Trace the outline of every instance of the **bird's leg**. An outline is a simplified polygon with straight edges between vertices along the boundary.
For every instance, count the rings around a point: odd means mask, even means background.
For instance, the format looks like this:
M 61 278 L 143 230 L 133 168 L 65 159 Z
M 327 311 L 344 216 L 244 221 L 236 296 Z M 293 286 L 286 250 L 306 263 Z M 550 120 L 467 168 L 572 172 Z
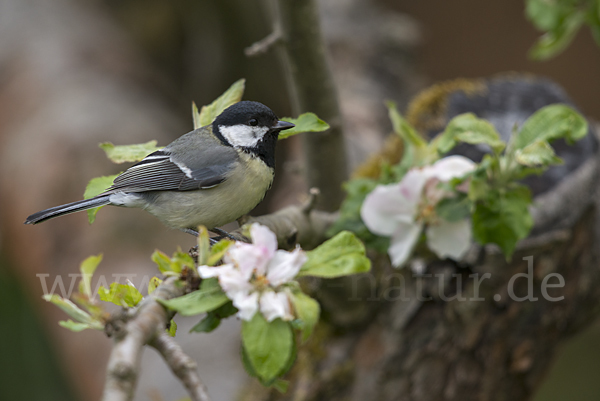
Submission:
M 196 237 L 200 236 L 199 235 L 199 232 L 195 230 L 188 228 L 181 228 L 180 230 L 183 232 L 190 234 Z
M 234 241 L 238 241 L 237 240 L 235 237 L 224 230 L 216 227 L 209 230 L 210 231 L 218 235 L 220 239 L 226 238 L 230 239 Z
M 199 235 L 198 231 L 188 228 L 182 228 L 181 231 L 192 235 L 196 237 L 200 236 Z M 218 236 L 220 237 L 209 238 L 209 242 L 211 246 L 216 244 L 221 238 L 222 240 L 222 236 Z

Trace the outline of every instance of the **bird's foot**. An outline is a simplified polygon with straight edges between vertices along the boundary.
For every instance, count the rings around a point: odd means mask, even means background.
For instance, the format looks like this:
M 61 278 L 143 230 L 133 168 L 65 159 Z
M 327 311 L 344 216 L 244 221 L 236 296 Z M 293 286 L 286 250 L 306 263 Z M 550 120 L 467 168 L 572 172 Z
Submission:
M 235 241 L 239 240 L 226 231 L 216 227 L 209 230 L 210 231 L 218 235 L 219 236 L 214 238 L 224 239 L 226 238 Z

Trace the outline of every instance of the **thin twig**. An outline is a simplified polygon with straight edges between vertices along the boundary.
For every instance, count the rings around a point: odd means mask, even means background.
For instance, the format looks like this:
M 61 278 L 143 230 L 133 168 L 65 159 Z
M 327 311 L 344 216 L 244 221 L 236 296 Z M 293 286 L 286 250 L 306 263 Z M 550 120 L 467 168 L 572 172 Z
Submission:
M 186 388 L 190 396 L 192 401 L 211 401 L 205 386 L 200 379 L 197 369 L 197 365 L 195 361 L 182 350 L 178 343 L 163 330 L 158 332 L 149 344 L 159 352 L 173 372 L 180 380 Z
M 318 200 L 321 192 L 320 192 L 319 188 L 314 187 L 309 189 L 309 198 L 307 202 L 302 206 L 302 210 L 304 214 L 309 215 L 310 213 L 314 208 L 317 203 Z
M 247 57 L 253 57 L 258 56 L 265 53 L 273 47 L 277 43 L 282 40 L 283 37 L 281 29 L 276 25 L 272 32 L 267 36 L 259 41 L 256 42 L 244 49 L 244 52 Z
M 152 341 L 158 330 L 164 329 L 170 317 L 168 311 L 156 301 L 157 298 L 168 299 L 180 296 L 185 293 L 185 285 L 180 285 L 178 277 L 170 277 L 158 286 L 152 295 L 143 301 L 138 308 L 134 316 L 119 314 L 119 317 L 127 316 L 127 322 L 115 321 L 108 324 L 107 331 L 111 333 L 115 339 L 115 343 L 109 359 L 107 370 L 107 376 L 102 401 L 125 401 L 133 399 L 135 388 L 139 374 L 142 350 L 145 345 Z

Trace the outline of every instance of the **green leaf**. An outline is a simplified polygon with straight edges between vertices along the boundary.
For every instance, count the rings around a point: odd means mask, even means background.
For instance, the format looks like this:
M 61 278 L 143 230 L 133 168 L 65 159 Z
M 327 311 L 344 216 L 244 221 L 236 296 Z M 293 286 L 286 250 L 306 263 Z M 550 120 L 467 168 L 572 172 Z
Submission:
M 438 150 L 440 154 L 445 154 L 460 142 L 472 144 L 487 144 L 497 154 L 504 150 L 505 144 L 500 138 L 499 134 L 491 123 L 483 119 L 479 119 L 473 113 L 466 113 L 455 117 L 450 121 L 444 131 L 436 141 Z
M 396 103 L 392 101 L 386 101 L 386 105 L 388 109 L 388 114 L 393 126 L 393 131 L 397 134 L 406 142 L 417 148 L 424 148 L 428 145 L 426 141 L 401 115 L 397 109 Z
M 533 225 L 533 220 L 528 209 L 531 203 L 531 193 L 527 187 L 520 185 L 510 190 L 502 191 L 498 190 L 489 192 L 488 197 L 483 201 L 477 202 L 472 218 L 472 223 L 474 239 L 481 244 L 494 243 L 500 247 L 508 260 L 512 255 L 518 241 L 527 237 Z
M 179 250 L 174 253 L 172 257 L 170 257 L 164 253 L 158 250 L 155 250 L 151 257 L 152 261 L 157 264 L 160 272 L 166 275 L 179 275 L 185 267 L 192 269 L 195 267 L 195 263 L 190 255 Z
M 281 120 L 295 124 L 295 127 L 281 131 L 278 138 L 280 139 L 284 139 L 294 135 L 306 132 L 321 132 L 326 130 L 330 128 L 329 124 L 319 118 L 313 113 L 308 112 L 300 115 L 297 119 L 286 117 L 282 118 Z
M 59 321 L 58 323 L 60 326 L 70 330 L 74 332 L 79 332 L 83 330 L 93 328 L 89 324 L 85 323 L 81 323 L 75 322 L 69 319 L 70 320 L 64 321 Z
M 343 188 L 348 193 L 340 208 L 339 217 L 328 231 L 326 236 L 331 237 L 343 231 L 350 231 L 354 233 L 364 242 L 367 247 L 374 249 L 381 253 L 386 253 L 390 242 L 389 238 L 378 236 L 370 232 L 362 220 L 360 214 L 360 210 L 366 196 L 378 185 L 377 181 L 370 179 L 353 179 L 343 184 Z
M 284 394 L 286 393 L 289 387 L 290 382 L 286 380 L 278 379 L 276 379 L 271 386 L 281 393 Z
M 113 304 L 124 307 L 132 307 L 137 305 L 142 300 L 143 296 L 133 285 L 116 283 L 110 283 L 110 289 L 106 289 L 103 285 L 99 288 L 98 293 L 100 300 L 113 303 Z
M 104 192 L 112 185 L 114 180 L 120 173 L 115 175 L 107 176 L 97 177 L 90 180 L 86 187 L 84 194 L 84 199 L 89 199 L 94 197 Z M 89 223 L 92 224 L 95 220 L 96 215 L 99 210 L 105 206 L 101 206 L 99 207 L 87 210 Z
M 370 260 L 365 255 L 365 248 L 362 242 L 352 233 L 348 231 L 343 231 L 325 242 L 313 250 L 306 252 L 308 258 L 307 262 L 303 265 L 298 276 L 313 276 L 330 278 L 343 276 L 353 274 L 368 272 L 371 266 Z
M 569 3 L 562 0 L 526 0 L 526 15 L 531 22 L 539 29 L 545 31 L 553 30 L 558 27 L 565 16 L 572 12 L 573 8 Z
M 320 314 L 320 308 L 319 304 L 316 300 L 300 291 L 295 291 L 292 295 L 292 302 L 297 316 L 302 322 L 302 341 L 306 341 L 312 333 L 315 326 L 318 322 Z
M 529 57 L 535 60 L 546 60 L 555 56 L 564 50 L 572 41 L 584 22 L 586 15 L 584 11 L 579 11 L 565 16 L 559 25 L 545 33 L 534 45 L 529 52 Z
M 161 251 L 155 250 L 151 256 L 151 260 L 156 263 L 160 272 L 166 275 L 172 273 L 171 264 L 171 258 L 167 255 Z
M 584 117 L 572 108 L 563 104 L 555 104 L 541 108 L 525 121 L 521 129 L 516 136 L 514 142 L 514 150 L 522 149 L 537 141 L 543 141 L 550 142 L 556 139 L 563 138 L 569 143 L 573 143 L 586 135 L 588 130 L 588 124 Z
M 152 140 L 143 144 L 123 145 L 115 145 L 110 142 L 105 142 L 100 144 L 99 147 L 104 150 L 108 158 L 113 162 L 119 164 L 127 162 L 136 162 L 140 161 L 147 156 L 152 153 L 163 148 L 163 147 L 156 147 L 157 142 L 156 140 Z
M 519 164 L 530 167 L 554 165 L 555 164 L 561 164 L 562 160 L 556 156 L 552 147 L 545 141 L 538 140 L 521 149 L 517 149 L 515 153 L 515 159 Z
M 163 280 L 155 276 L 151 278 L 148 285 L 148 294 L 152 294 L 156 289 L 162 282 Z
M 207 264 L 207 262 L 210 250 L 209 237 L 208 231 L 205 226 L 198 226 L 198 237 L 197 241 L 198 245 L 198 265 L 202 266 Z
M 103 330 L 103 326 L 98 320 L 93 319 L 91 315 L 81 309 L 69 300 L 63 298 L 56 294 L 48 294 L 43 296 L 43 299 L 47 301 L 52 303 L 57 306 L 66 313 L 72 318 L 81 323 L 89 324 L 92 328 Z
M 213 266 L 217 264 L 224 256 L 229 247 L 235 242 L 228 239 L 223 239 L 216 244 L 211 247 L 209 256 L 206 264 L 209 266 Z
M 243 321 L 242 326 L 242 342 L 249 364 L 258 377 L 264 381 L 270 381 L 285 373 L 284 369 L 288 367 L 290 357 L 293 353 L 293 349 L 294 343 L 292 329 L 289 323 L 285 322 L 281 319 L 277 319 L 271 322 L 267 322 L 261 313 L 256 313 L 251 321 Z
M 100 254 L 96 256 L 91 256 L 87 258 L 81 263 L 80 267 L 80 271 L 82 275 L 82 281 L 81 279 L 83 293 L 89 298 L 93 297 L 92 296 L 91 283 L 91 279 L 97 267 L 102 260 L 103 256 L 104 255 Z
M 219 286 L 206 289 L 201 289 L 190 293 L 180 297 L 168 300 L 156 299 L 162 304 L 170 309 L 174 310 L 185 316 L 190 316 L 211 311 L 223 305 L 229 301 L 229 299 Z M 209 280 L 204 280 L 203 283 Z
M 190 332 L 207 332 L 205 333 L 211 332 L 217 328 L 220 325 L 221 319 L 212 313 L 208 313 L 206 317 L 203 319 L 190 330 Z
M 232 302 L 228 302 L 213 311 L 207 313 L 206 317 L 193 327 L 189 332 L 211 332 L 219 326 L 222 319 L 233 315 L 238 312 L 238 309 L 233 306 Z
M 174 337 L 176 336 L 177 326 L 176 322 L 172 319 L 171 318 L 168 329 L 166 330 L 169 335 L 169 336 Z
M 240 101 L 243 95 L 245 87 L 245 79 L 240 79 L 233 84 L 223 94 L 210 104 L 202 107 L 199 114 L 197 112 L 197 108 L 193 105 L 193 111 L 194 129 L 196 129 L 211 124 L 219 114 L 220 114 L 228 107 Z
M 436 207 L 436 214 L 443 219 L 450 222 L 456 222 L 469 217 L 471 213 L 472 203 L 466 194 L 458 194 L 460 195 L 450 198 L 445 198 L 439 201 Z
M 184 268 L 195 269 L 195 263 L 192 257 L 188 253 L 177 250 L 173 255 L 171 259 L 171 270 L 177 273 L 181 273 Z

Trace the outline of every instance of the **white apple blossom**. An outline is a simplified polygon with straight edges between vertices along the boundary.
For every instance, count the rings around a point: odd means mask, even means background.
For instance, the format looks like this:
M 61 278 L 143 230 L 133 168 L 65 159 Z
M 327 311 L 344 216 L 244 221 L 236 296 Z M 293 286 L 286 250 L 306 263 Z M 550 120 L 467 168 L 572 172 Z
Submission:
M 454 222 L 449 222 L 436 215 L 435 208 L 439 201 L 452 194 L 439 187 L 440 182 L 446 182 L 454 178 L 462 177 L 476 168 L 474 162 L 462 156 L 450 156 L 439 160 L 431 166 L 411 169 L 398 184 L 377 186 L 366 198 L 361 209 L 361 217 L 368 229 L 375 234 L 392 237 L 388 250 L 393 266 L 400 267 L 407 261 L 425 226 L 428 247 L 440 257 L 447 257 L 458 259 L 463 256 L 470 244 L 472 236 L 470 222 L 466 219 Z
M 216 267 L 204 266 L 199 266 L 199 273 L 202 278 L 217 277 L 221 287 L 239 311 L 238 316 L 244 320 L 250 320 L 259 309 L 268 322 L 278 318 L 285 320 L 293 320 L 289 289 L 285 286 L 294 279 L 307 258 L 304 252 L 298 247 L 292 252 L 277 249 L 277 240 L 275 234 L 265 226 L 255 223 L 249 228 L 253 244 L 238 242 L 230 246 L 224 257 L 224 264 Z

